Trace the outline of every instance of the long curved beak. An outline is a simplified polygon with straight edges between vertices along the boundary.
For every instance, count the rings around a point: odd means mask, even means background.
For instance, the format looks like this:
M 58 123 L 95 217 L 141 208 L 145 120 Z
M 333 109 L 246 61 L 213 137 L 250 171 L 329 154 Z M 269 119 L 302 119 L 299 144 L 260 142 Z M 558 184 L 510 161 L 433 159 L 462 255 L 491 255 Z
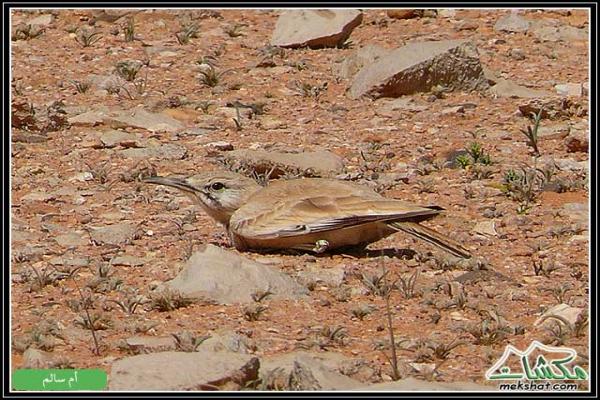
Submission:
M 173 187 L 181 190 L 185 192 L 194 193 L 198 193 L 199 190 L 194 187 L 181 178 L 167 177 L 160 177 L 157 176 L 153 177 L 142 178 L 142 182 Z

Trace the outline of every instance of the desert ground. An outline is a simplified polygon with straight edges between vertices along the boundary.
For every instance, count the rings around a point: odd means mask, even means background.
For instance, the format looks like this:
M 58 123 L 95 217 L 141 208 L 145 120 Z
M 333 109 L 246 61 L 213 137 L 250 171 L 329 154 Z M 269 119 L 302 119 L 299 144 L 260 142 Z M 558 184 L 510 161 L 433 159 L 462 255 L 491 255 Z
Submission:
M 524 350 L 533 340 L 578 351 L 576 364 L 588 370 L 589 248 L 589 152 L 588 148 L 589 18 L 587 10 L 350 10 L 338 19 L 335 11 L 290 18 L 284 26 L 276 26 L 285 10 L 12 10 L 11 64 L 11 302 L 12 368 L 101 368 L 109 374 L 109 389 L 214 390 L 434 390 L 497 389 L 484 375 L 510 344 Z M 443 207 L 446 211 L 424 224 L 455 239 L 472 252 L 473 258 L 462 261 L 399 232 L 362 249 L 319 254 L 308 252 L 239 252 L 231 244 L 225 231 L 179 190 L 142 183 L 144 176 L 188 175 L 220 169 L 238 172 L 267 184 L 269 179 L 338 178 L 369 186 L 386 197 Z M 418 42 L 414 67 L 396 67 L 412 56 L 399 48 Z M 336 35 L 325 32 L 320 18 L 331 18 Z M 386 68 L 400 68 L 395 78 L 383 77 Z M 191 363 L 184 373 L 173 366 Z M 415 71 L 432 73 L 421 81 Z

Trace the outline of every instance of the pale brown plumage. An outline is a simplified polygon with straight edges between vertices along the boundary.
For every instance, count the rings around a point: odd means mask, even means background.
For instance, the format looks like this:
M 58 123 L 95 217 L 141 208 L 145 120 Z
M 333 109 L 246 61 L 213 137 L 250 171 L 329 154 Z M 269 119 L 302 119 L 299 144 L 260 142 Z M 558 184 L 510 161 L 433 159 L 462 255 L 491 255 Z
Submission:
M 441 209 L 437 207 L 422 207 L 401 200 L 386 198 L 366 187 L 354 183 L 338 180 L 317 178 L 271 181 L 267 187 L 260 186 L 254 180 L 229 172 L 210 172 L 185 178 L 155 177 L 145 178 L 145 182 L 175 187 L 187 193 L 214 219 L 225 226 L 235 247 L 241 250 L 266 249 L 295 249 L 321 251 L 347 246 L 368 244 L 400 231 L 426 241 L 456 256 L 467 258 L 471 255 L 463 246 L 439 233 L 418 223 L 424 220 L 429 219 L 440 213 Z

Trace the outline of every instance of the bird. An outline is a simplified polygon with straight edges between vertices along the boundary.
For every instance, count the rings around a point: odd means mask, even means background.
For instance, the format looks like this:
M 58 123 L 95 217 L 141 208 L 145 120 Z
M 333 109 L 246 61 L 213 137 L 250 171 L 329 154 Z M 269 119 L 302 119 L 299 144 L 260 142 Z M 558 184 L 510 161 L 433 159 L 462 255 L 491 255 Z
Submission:
M 227 231 L 232 244 L 239 251 L 285 250 L 289 249 L 321 253 L 340 248 L 355 246 L 365 246 L 397 232 L 402 232 L 429 243 L 457 257 L 470 258 L 470 251 L 449 237 L 421 224 L 441 213 L 443 208 L 435 206 L 420 206 L 399 199 L 387 198 L 368 187 L 354 182 L 325 178 L 276 179 L 263 186 L 253 179 L 230 171 L 210 171 L 184 177 L 176 176 L 151 176 L 141 179 L 145 183 L 168 186 L 181 190 Z

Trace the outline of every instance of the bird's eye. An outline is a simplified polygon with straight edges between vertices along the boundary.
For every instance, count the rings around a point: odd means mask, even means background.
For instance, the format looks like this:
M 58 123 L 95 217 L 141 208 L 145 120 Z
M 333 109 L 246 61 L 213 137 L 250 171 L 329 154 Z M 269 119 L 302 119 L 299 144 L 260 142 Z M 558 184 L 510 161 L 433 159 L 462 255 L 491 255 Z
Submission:
M 214 182 L 216 183 L 212 183 L 210 186 L 211 189 L 217 191 L 221 190 L 226 186 L 223 183 L 219 182 Z

